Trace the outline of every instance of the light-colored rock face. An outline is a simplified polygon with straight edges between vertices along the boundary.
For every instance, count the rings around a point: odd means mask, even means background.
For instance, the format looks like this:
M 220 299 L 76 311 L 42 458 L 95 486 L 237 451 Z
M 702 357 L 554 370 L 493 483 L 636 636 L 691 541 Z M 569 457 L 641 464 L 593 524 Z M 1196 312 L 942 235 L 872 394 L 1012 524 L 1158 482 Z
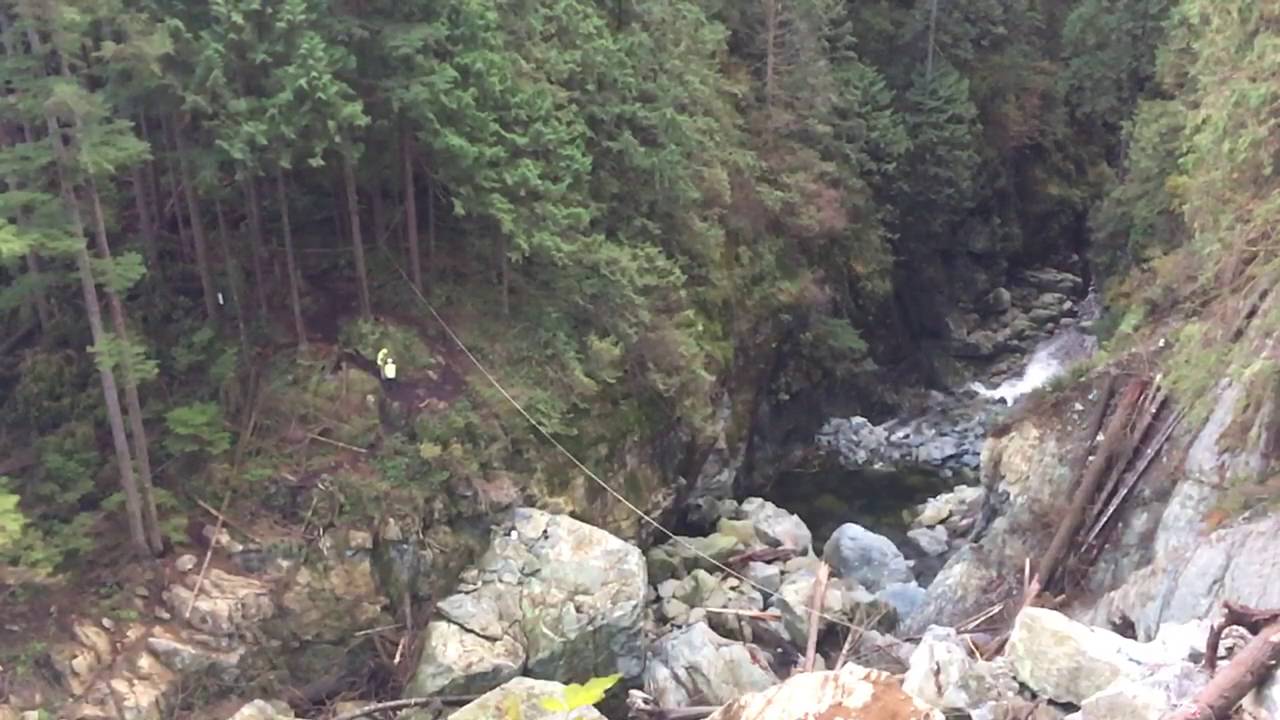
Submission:
M 724 706 L 710 716 L 709 720 L 942 720 L 943 714 L 908 695 L 890 674 L 849 664 L 839 671 L 805 673 L 794 676 L 778 686 L 744 696 Z
M 424 631 L 422 656 L 412 684 L 413 694 L 422 696 L 436 694 L 473 694 L 486 691 L 519 675 L 524 667 L 526 656 L 524 648 L 516 638 L 504 635 L 496 639 L 486 638 L 448 620 L 432 620 Z
M 718 705 L 732 700 L 745 693 L 765 689 L 779 681 L 768 666 L 767 658 L 759 649 L 721 637 L 705 624 L 699 623 L 668 634 L 654 644 L 644 674 L 645 691 L 663 707 L 686 707 L 692 705 Z
M 927 630 L 910 659 L 909 666 L 903 680 L 903 690 L 925 703 L 943 710 L 972 710 L 990 703 L 1010 699 L 1018 693 L 1018 685 L 1005 661 L 988 662 L 975 659 L 970 649 L 962 642 L 954 629 L 934 626 Z
M 1280 516 L 1270 516 L 1254 522 L 1217 531 L 1191 545 L 1159 555 L 1151 566 L 1135 573 L 1099 605 L 1098 616 L 1127 617 L 1133 621 L 1140 639 L 1152 638 L 1161 624 L 1193 620 L 1214 615 L 1224 599 L 1260 608 L 1280 607 L 1280 573 L 1276 572 L 1276 559 L 1280 557 Z
M 565 516 L 524 508 L 515 510 L 511 521 L 495 529 L 491 547 L 480 560 L 468 589 L 440 602 L 441 618 L 432 621 L 424 632 L 424 654 L 412 684 L 412 692 L 423 696 L 443 692 L 482 692 L 520 674 L 575 682 L 620 671 L 626 677 L 638 677 L 644 666 L 641 632 L 646 585 L 645 560 L 639 549 L 603 531 Z
M 1079 704 L 1120 680 L 1137 680 L 1152 673 L 1153 669 L 1184 664 L 1186 647 L 1174 648 L 1158 643 L 1139 643 L 1100 629 L 1078 623 L 1055 611 L 1033 607 L 1022 610 L 1015 622 L 1005 653 L 1018 679 L 1038 694 L 1058 702 Z
M 594 707 L 581 707 L 568 712 L 549 709 L 542 704 L 544 700 L 552 701 L 563 696 L 566 686 L 558 682 L 517 677 L 488 692 L 449 715 L 450 720 L 505 720 L 512 717 L 521 720 L 606 720 Z
M 909 583 L 914 581 L 914 577 L 901 551 L 889 540 L 854 523 L 844 523 L 832 534 L 823 550 L 823 560 L 830 565 L 834 576 L 854 580 L 872 592 L 876 592 L 893 583 Z
M 776 565 L 752 561 L 746 566 L 743 575 L 757 587 L 769 592 L 777 592 L 781 584 L 782 574 L 780 568 Z
M 254 578 L 231 574 L 215 568 L 207 570 L 194 604 L 190 602 L 198 579 L 192 575 L 187 575 L 164 591 L 163 598 L 169 610 L 177 617 L 186 617 L 187 607 L 192 609 L 188 621 L 194 628 L 213 636 L 235 636 L 244 633 L 275 614 L 276 608 L 268 585 Z

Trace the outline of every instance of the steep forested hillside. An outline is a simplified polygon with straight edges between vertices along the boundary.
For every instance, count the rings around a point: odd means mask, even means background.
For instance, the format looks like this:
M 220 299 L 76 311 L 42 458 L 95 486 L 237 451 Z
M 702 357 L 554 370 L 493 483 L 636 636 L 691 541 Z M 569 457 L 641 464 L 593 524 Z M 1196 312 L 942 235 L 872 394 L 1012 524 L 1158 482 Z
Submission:
M 678 431 L 694 449 L 710 441 L 717 394 L 750 396 L 779 374 L 804 388 L 871 377 L 875 367 L 904 369 L 903 379 L 940 382 L 935 347 L 948 338 L 944 315 L 1002 285 L 1011 269 L 1084 249 L 1084 219 L 1104 161 L 1117 155 L 1114 132 L 1145 86 L 1159 3 L 1116 18 L 1098 3 L 708 2 L 366 3 L 229 0 L 214 3 L 24 2 L 4 7 L 4 438 L 9 449 L 32 448 L 41 460 L 6 486 L 21 497 L 28 533 L 80 523 L 115 491 L 90 480 L 107 458 L 122 488 L 136 546 L 159 552 L 155 505 L 170 517 L 182 502 L 183 482 L 155 472 L 191 444 L 206 460 L 223 461 L 236 439 L 256 364 L 338 339 L 337 320 L 426 314 L 410 292 L 415 285 L 455 318 L 546 425 L 607 457 L 619 439 Z
M 1171 382 L 1187 399 L 1201 396 L 1224 361 L 1270 383 L 1251 363 L 1260 346 L 1235 342 L 1274 284 L 1280 13 L 1267 3 L 1242 0 L 508 0 L 0 0 L 0 594 L 16 602 L 23 582 L 71 581 L 168 551 L 194 537 L 188 519 L 242 503 L 308 529 L 324 511 L 448 526 L 517 477 L 525 498 L 582 513 L 602 501 L 478 373 L 455 340 L 460 337 L 538 424 L 646 508 L 665 511 L 718 450 L 740 456 L 763 417 L 784 417 L 809 435 L 832 407 L 870 414 L 895 407 L 901 389 L 955 387 L 994 353 L 960 343 L 965 322 L 1031 268 L 1058 267 L 1096 284 L 1109 305 L 1098 330 L 1116 354 L 1167 334 Z M 401 381 L 380 381 L 374 357 L 384 346 L 394 353 Z M 307 504 L 297 494 L 315 486 L 333 494 Z

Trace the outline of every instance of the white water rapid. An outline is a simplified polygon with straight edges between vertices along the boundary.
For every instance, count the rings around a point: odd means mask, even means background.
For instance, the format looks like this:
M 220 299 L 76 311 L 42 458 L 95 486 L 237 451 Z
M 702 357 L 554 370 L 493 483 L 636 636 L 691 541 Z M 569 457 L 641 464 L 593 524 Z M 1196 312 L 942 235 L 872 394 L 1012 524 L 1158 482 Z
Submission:
M 972 382 L 969 387 L 984 397 L 998 399 L 1011 406 L 1019 398 L 1045 385 L 1068 370 L 1077 363 L 1090 357 L 1097 348 L 1097 339 L 1077 326 L 1062 329 L 1038 345 L 1020 374 L 1009 378 L 993 389 L 979 381 Z M 1080 319 L 1086 323 L 1095 320 L 1099 311 L 1099 304 L 1095 293 L 1091 292 L 1081 304 Z

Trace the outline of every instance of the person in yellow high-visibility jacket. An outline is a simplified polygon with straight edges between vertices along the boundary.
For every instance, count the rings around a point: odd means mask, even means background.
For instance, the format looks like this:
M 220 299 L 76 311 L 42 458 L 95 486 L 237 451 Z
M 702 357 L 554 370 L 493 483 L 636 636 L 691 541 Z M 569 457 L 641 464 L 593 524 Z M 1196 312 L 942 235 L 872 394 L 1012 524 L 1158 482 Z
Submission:
M 380 370 L 381 379 L 385 381 L 395 381 L 396 377 L 396 366 L 393 358 L 390 353 L 389 349 L 384 347 L 379 352 L 377 356 L 377 364 Z

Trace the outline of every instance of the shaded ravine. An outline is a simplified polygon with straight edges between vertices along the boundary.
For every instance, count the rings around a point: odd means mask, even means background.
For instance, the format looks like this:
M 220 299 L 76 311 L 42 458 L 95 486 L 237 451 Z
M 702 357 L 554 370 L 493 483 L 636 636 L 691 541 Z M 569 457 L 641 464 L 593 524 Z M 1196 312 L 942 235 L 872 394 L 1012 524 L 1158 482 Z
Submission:
M 813 531 L 815 543 L 821 545 L 841 523 L 854 522 L 890 539 L 917 563 L 918 575 L 928 581 L 945 560 L 922 551 L 908 536 L 912 514 L 927 500 L 961 485 L 980 486 L 979 469 L 988 431 L 1021 399 L 1062 376 L 1097 352 L 1097 339 L 1088 332 L 1099 313 L 1097 296 L 1091 292 L 1080 304 L 1079 322 L 1065 325 L 1031 349 L 1018 371 L 1001 380 L 975 381 L 950 393 L 929 392 L 922 412 L 904 417 L 894 417 L 877 424 L 861 416 L 828 419 L 815 438 L 816 453 L 805 466 L 785 469 L 768 486 L 762 496 L 801 517 Z

